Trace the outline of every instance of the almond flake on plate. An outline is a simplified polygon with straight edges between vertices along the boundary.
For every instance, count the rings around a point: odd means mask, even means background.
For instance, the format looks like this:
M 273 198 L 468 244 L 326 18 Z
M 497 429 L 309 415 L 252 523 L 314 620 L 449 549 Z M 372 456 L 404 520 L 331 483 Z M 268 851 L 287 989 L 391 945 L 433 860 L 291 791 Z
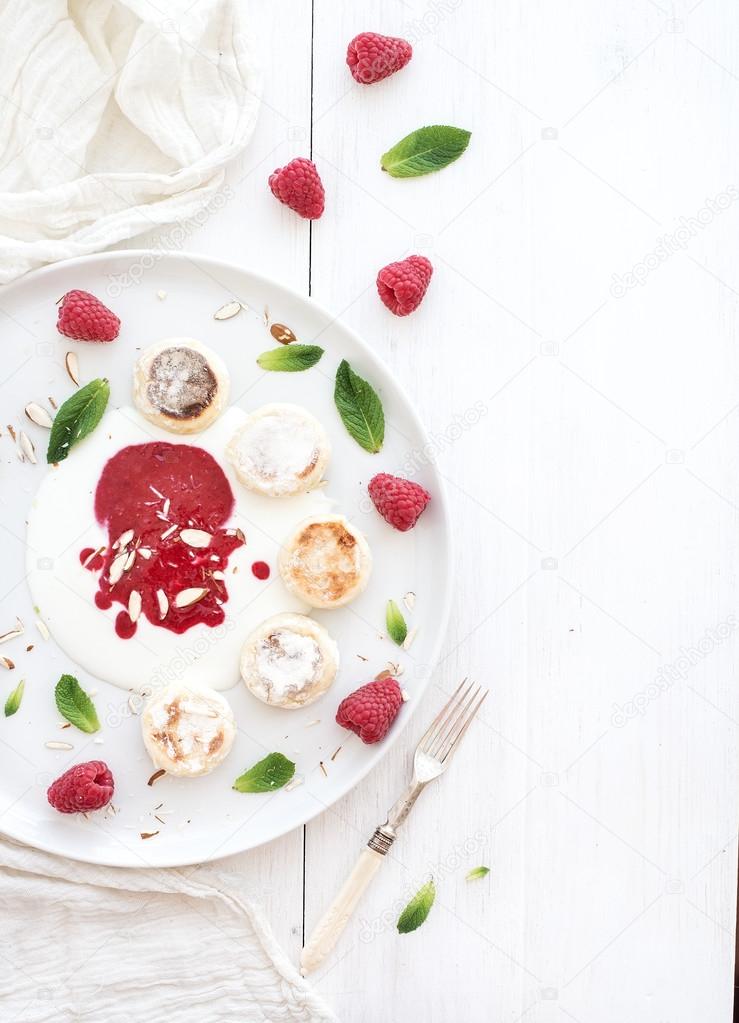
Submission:
M 24 627 L 19 618 L 16 618 L 16 627 L 3 634 L 0 634 L 0 644 L 4 643 L 20 636 L 24 633 Z
M 129 557 L 129 552 L 124 551 L 113 559 L 109 569 L 109 583 L 114 586 L 121 578 L 126 568 L 126 564 Z
M 164 619 L 168 613 L 169 607 L 169 602 L 165 593 L 162 589 L 158 589 L 156 594 L 160 615 L 160 619 Z
M 65 358 L 65 367 L 68 374 L 75 386 L 79 386 L 79 362 L 77 354 L 71 351 L 66 353 Z
M 201 587 L 192 587 L 181 591 L 174 597 L 174 604 L 176 608 L 183 609 L 193 605 L 204 598 L 208 592 L 207 588 Z
M 416 600 L 416 594 L 412 591 L 408 591 L 403 598 L 403 602 L 407 610 L 412 611 L 414 608 Z
M 142 597 L 138 590 L 132 590 L 129 595 L 128 608 L 129 617 L 132 623 L 135 623 L 138 619 L 141 613 L 142 607 Z
M 38 617 L 35 621 L 36 627 L 44 640 L 48 640 L 50 638 L 50 634 L 48 628 L 43 620 Z
M 212 315 L 215 320 L 225 320 L 231 318 L 241 312 L 242 306 L 239 301 L 232 301 L 225 304 L 221 307 Z
M 35 453 L 35 447 L 30 439 L 24 431 L 20 431 L 19 440 L 20 438 L 20 446 L 26 458 L 33 464 L 37 464 L 37 461 Z
M 51 429 L 53 422 L 52 418 L 45 408 L 34 402 L 29 402 L 25 407 L 24 411 L 28 419 L 36 425 L 47 429 Z
M 167 292 L 163 290 L 158 290 L 157 293 L 157 298 L 160 300 L 164 300 L 167 296 Z
M 52 741 L 45 742 L 45 747 L 52 750 L 66 751 L 70 751 L 74 749 L 74 746 L 71 744 L 66 742 Z
M 413 627 L 408 633 L 402 645 L 403 649 L 408 650 L 414 641 L 418 630 L 417 627 Z
M 205 548 L 209 546 L 212 539 L 212 535 L 204 530 L 187 528 L 182 530 L 179 535 L 181 540 L 187 545 L 196 548 Z

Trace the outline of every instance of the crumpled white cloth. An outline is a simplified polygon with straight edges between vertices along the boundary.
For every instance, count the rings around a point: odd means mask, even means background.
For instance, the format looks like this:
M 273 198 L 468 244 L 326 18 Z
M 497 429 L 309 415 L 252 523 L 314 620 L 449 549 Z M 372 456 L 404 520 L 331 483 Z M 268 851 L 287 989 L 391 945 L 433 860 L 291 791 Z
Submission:
M 0 835 L 0 950 L 4 978 L 0 988 L 0 1019 L 17 1023 L 268 1023 L 336 1023 L 336 1017 L 306 983 L 281 950 L 259 910 L 240 894 L 249 883 L 242 856 L 221 863 L 177 870 L 106 868 L 75 862 L 25 847 Z
M 96 251 L 147 230 L 192 218 L 210 202 L 223 184 L 225 164 L 246 146 L 255 127 L 262 81 L 241 0 L 109 0 L 5 0 L 0 6 L 0 284 L 43 264 Z

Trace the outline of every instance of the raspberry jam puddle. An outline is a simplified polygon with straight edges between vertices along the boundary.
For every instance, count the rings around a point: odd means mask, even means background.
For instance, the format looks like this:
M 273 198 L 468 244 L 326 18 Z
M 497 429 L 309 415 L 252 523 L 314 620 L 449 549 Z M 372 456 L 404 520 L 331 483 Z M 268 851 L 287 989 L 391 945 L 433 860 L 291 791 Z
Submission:
M 179 634 L 200 623 L 214 628 L 226 619 L 222 605 L 229 599 L 223 575 L 231 553 L 246 542 L 240 530 L 225 527 L 234 509 L 234 496 L 226 476 L 213 457 L 204 449 L 189 445 L 156 442 L 125 447 L 106 462 L 95 492 L 95 514 L 99 523 L 108 529 L 108 547 L 102 551 L 86 548 L 80 552 L 80 562 L 89 570 L 101 573 L 94 603 L 103 610 L 118 602 L 123 608 L 116 617 L 115 630 L 120 639 L 129 639 L 136 633 L 138 616 L 143 615 L 152 623 Z
M 255 577 L 260 580 L 265 580 L 269 578 L 271 570 L 269 565 L 263 561 L 254 561 L 251 567 L 252 572 Z

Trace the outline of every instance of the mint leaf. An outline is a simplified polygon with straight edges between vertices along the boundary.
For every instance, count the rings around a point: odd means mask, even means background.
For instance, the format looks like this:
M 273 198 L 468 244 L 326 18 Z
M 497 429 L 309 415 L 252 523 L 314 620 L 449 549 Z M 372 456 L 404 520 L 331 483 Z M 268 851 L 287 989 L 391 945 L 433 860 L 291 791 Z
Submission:
M 261 354 L 256 360 L 259 366 L 264 370 L 293 372 L 306 370 L 316 364 L 320 359 L 324 351 L 321 347 L 314 345 L 292 344 L 288 346 L 271 349 Z
M 93 702 L 80 685 L 76 678 L 64 673 L 55 687 L 55 700 L 58 711 L 65 719 L 82 731 L 88 733 L 95 733 L 101 728 Z
M 351 368 L 346 360 L 342 360 L 337 370 L 335 382 L 334 398 L 337 409 L 348 432 L 364 449 L 372 453 L 379 452 L 383 444 L 385 423 L 382 403 L 371 385 L 356 374 Z
M 472 869 L 467 873 L 466 878 L 467 881 L 473 880 L 485 877 L 490 872 L 490 868 L 483 866 L 479 866 Z
M 466 149 L 471 136 L 470 132 L 456 127 L 435 125 L 420 128 L 401 140 L 381 157 L 381 168 L 392 176 L 400 178 L 419 176 L 440 170 L 460 157 Z
M 282 787 L 291 780 L 295 772 L 295 764 L 280 753 L 275 752 L 270 754 L 254 765 L 234 781 L 233 787 L 237 792 L 262 793 L 274 791 Z
M 15 714 L 19 709 L 23 696 L 25 684 L 25 680 L 21 680 L 16 688 L 9 694 L 4 707 L 4 713 L 5 717 L 9 717 Z
M 436 893 L 433 880 L 429 880 L 411 899 L 400 915 L 397 922 L 397 929 L 399 933 L 404 934 L 413 931 L 422 925 L 426 919 L 434 902 Z
M 391 639 L 398 645 L 402 645 L 405 640 L 408 633 L 408 629 L 403 616 L 398 606 L 393 600 L 389 600 L 387 604 L 386 613 L 386 628 Z
M 92 381 L 75 392 L 59 409 L 53 421 L 47 453 L 47 463 L 58 463 L 66 458 L 71 448 L 79 441 L 91 433 L 101 420 L 109 399 L 110 387 L 107 379 L 101 378 Z

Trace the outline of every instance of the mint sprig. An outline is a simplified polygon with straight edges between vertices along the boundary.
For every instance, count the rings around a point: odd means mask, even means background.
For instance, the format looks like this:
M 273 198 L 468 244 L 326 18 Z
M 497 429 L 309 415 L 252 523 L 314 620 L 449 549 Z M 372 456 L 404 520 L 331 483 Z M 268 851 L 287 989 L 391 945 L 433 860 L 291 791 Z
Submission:
M 276 752 L 268 755 L 263 759 L 255 764 L 234 781 L 233 788 L 237 791 L 247 793 L 264 793 L 274 791 L 282 787 L 291 780 L 295 772 L 295 764 L 280 753 Z
M 93 703 L 88 694 L 84 691 L 75 677 L 64 673 L 55 687 L 55 700 L 58 711 L 65 719 L 85 733 L 94 733 L 100 729 L 100 723 Z
M 433 880 L 421 887 L 411 899 L 400 915 L 397 922 L 397 929 L 399 933 L 404 934 L 414 931 L 424 923 L 434 903 L 436 892 Z
M 322 356 L 324 351 L 321 347 L 315 345 L 297 344 L 292 344 L 278 348 L 271 349 L 261 354 L 256 361 L 263 370 L 293 372 L 306 370 L 316 364 Z
M 419 128 L 401 140 L 381 157 L 381 167 L 393 177 L 402 178 L 419 176 L 440 170 L 459 158 L 466 149 L 471 135 L 469 131 L 451 126 L 434 125 Z
M 342 360 L 337 370 L 335 382 L 334 398 L 337 409 L 348 432 L 364 449 L 372 453 L 378 453 L 383 445 L 385 424 L 383 407 L 379 397 L 370 384 L 353 371 L 346 360 Z
M 57 463 L 65 459 L 74 445 L 93 431 L 102 418 L 109 399 L 110 387 L 107 379 L 101 378 L 92 381 L 78 390 L 62 404 L 57 412 L 52 425 L 47 453 L 47 464 Z
M 469 881 L 482 878 L 490 873 L 490 868 L 482 865 L 470 870 L 467 874 L 465 879 Z
M 24 692 L 25 684 L 25 680 L 21 680 L 13 691 L 9 695 L 4 706 L 4 713 L 5 717 L 9 717 L 15 714 L 20 707 Z
M 397 645 L 401 646 L 407 637 L 408 631 L 407 625 L 403 616 L 397 604 L 393 600 L 389 600 L 386 609 L 386 625 L 387 631 L 390 637 Z

